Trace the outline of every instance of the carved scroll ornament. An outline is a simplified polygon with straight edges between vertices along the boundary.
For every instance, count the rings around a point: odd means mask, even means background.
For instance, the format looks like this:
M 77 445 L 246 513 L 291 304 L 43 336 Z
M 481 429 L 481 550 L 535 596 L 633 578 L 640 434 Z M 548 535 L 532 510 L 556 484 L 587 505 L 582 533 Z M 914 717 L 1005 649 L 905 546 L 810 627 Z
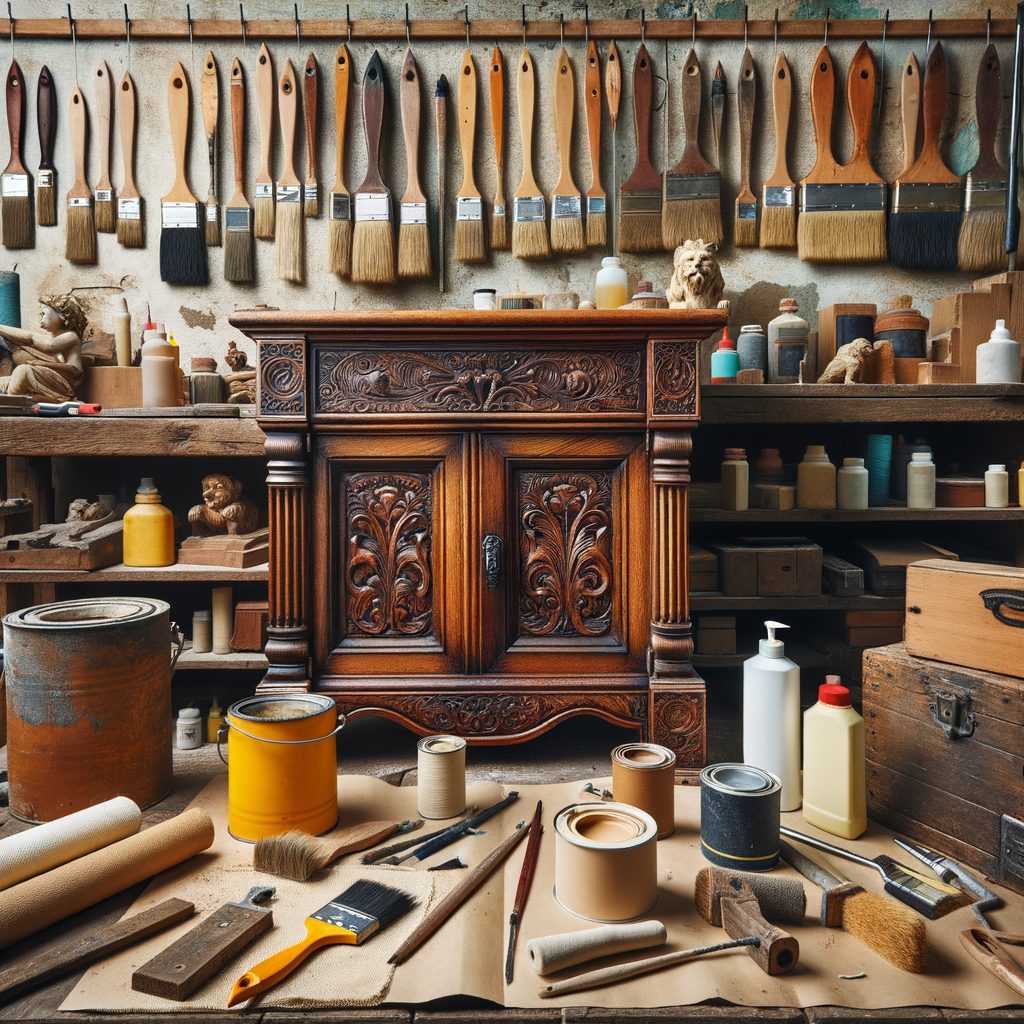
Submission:
M 653 347 L 652 368 L 652 405 L 654 414 L 689 417 L 696 417 L 698 413 L 697 364 L 697 341 L 689 340 L 677 342 L 656 342 Z

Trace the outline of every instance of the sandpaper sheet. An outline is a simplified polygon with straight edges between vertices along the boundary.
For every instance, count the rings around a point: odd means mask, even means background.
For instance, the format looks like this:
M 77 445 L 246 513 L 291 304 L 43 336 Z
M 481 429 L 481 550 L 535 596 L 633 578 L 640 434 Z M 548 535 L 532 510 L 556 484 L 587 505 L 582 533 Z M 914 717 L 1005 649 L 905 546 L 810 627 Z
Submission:
M 750 1006 L 843 1006 L 867 1008 L 930 1005 L 979 1010 L 1018 1003 L 1013 993 L 972 960 L 958 941 L 958 931 L 978 924 L 968 907 L 928 924 L 929 967 L 924 975 L 905 974 L 840 929 L 826 929 L 818 923 L 821 889 L 803 879 L 809 908 L 803 924 L 783 924 L 800 942 L 800 962 L 792 973 L 775 979 L 763 973 L 741 948 L 685 963 L 609 986 L 545 1000 L 537 995 L 541 984 L 607 965 L 725 940 L 725 933 L 701 920 L 692 905 L 695 873 L 707 863 L 699 851 L 699 788 L 676 787 L 676 833 L 658 844 L 659 904 L 651 916 L 666 923 L 668 944 L 583 964 L 541 980 L 530 967 L 525 945 L 531 937 L 596 927 L 562 909 L 553 898 L 555 845 L 552 821 L 561 808 L 580 801 L 581 783 L 517 787 L 521 798 L 485 824 L 485 835 L 467 837 L 426 861 L 426 867 L 460 853 L 474 865 L 542 801 L 544 832 L 531 894 L 522 917 L 512 986 L 503 984 L 507 924 L 527 843 L 522 842 L 489 881 L 396 972 L 378 1002 L 409 1004 L 463 994 L 514 1007 L 575 1006 L 650 1007 L 692 1004 L 713 998 Z M 157 878 L 128 912 L 128 916 L 171 896 L 193 900 L 204 914 L 243 895 L 250 884 L 279 884 L 274 928 L 194 995 L 186 1010 L 224 1008 L 213 996 L 228 991 L 235 977 L 261 958 L 301 937 L 303 918 L 343 890 L 361 854 L 353 854 L 303 884 L 278 880 L 251 870 L 251 848 L 227 838 L 226 781 L 213 781 L 194 803 L 210 811 L 219 832 L 213 851 Z M 342 982 L 350 965 L 339 957 L 372 956 L 381 964 L 415 921 L 403 929 L 399 923 L 359 948 L 333 947 L 319 951 L 274 998 L 274 990 L 263 996 L 261 1006 L 318 1007 L 356 1005 Z M 91 968 L 60 1008 L 66 1010 L 176 1012 L 182 1005 L 130 992 L 130 972 L 188 929 L 183 925 Z M 362 776 L 341 776 L 338 783 L 343 826 L 367 820 L 416 816 L 416 791 Z M 807 824 L 798 811 L 782 815 L 784 824 L 873 857 L 884 852 L 905 862 L 910 858 L 892 843 L 894 833 L 872 822 L 862 838 L 845 844 Z M 453 872 L 358 867 L 360 877 L 388 871 L 385 881 L 412 889 L 414 880 L 433 880 L 435 901 L 455 881 Z M 1024 898 L 993 885 L 1006 904 L 988 917 L 994 928 L 1020 932 Z M 854 879 L 873 892 L 882 892 L 881 875 L 857 864 L 830 858 L 834 873 Z M 468 802 L 484 807 L 499 800 L 509 788 L 495 783 L 469 783 Z M 781 866 L 779 874 L 799 878 L 792 868 Z M 867 976 L 852 981 L 838 977 L 863 973 Z

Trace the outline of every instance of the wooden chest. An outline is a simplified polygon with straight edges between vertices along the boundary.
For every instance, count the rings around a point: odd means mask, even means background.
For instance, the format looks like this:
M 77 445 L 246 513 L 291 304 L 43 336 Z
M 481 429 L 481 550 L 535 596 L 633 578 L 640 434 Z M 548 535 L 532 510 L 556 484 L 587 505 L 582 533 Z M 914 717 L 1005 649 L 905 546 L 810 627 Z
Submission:
M 997 882 L 1024 893 L 1024 682 L 1018 679 L 909 656 L 903 643 L 864 652 L 863 706 L 866 734 L 868 816 L 980 871 Z
M 929 560 L 909 566 L 907 572 L 907 611 L 905 640 L 908 652 L 916 656 L 965 665 L 970 667 L 1024 678 L 1024 569 L 978 563 Z

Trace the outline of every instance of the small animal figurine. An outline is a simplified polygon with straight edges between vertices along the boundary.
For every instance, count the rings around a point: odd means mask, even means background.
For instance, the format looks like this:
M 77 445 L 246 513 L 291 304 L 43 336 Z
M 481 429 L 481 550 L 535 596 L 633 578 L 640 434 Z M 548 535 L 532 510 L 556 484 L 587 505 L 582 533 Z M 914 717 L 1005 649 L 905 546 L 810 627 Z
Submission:
M 817 384 L 842 383 L 847 384 L 858 383 L 865 359 L 874 351 L 874 343 L 861 337 L 840 347 L 818 380 Z
M 189 522 L 193 524 L 193 536 L 202 536 L 210 534 L 248 534 L 256 529 L 258 518 L 258 510 L 253 502 L 242 495 L 242 483 L 224 474 L 210 474 L 202 480 L 204 504 L 191 507 L 188 516 Z
M 729 302 L 722 299 L 724 282 L 716 255 L 718 247 L 716 243 L 705 243 L 702 239 L 688 240 L 674 250 L 673 261 L 674 270 L 666 295 L 668 302 L 682 308 L 689 309 L 729 308 Z

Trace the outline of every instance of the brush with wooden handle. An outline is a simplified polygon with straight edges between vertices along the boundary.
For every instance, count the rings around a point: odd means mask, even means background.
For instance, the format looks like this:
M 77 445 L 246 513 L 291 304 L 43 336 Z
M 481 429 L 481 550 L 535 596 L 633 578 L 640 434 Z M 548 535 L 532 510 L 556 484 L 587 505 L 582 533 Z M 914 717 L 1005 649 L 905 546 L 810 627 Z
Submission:
M 716 165 L 721 171 L 721 142 L 723 135 L 724 111 L 726 99 L 726 85 L 722 63 L 718 61 L 711 88 L 712 121 L 713 135 L 716 153 Z
M 632 175 L 619 187 L 618 250 L 625 252 L 655 251 L 662 248 L 662 178 L 653 168 L 650 158 L 650 136 L 652 105 L 652 66 L 646 46 L 641 42 L 634 63 L 632 86 L 636 151 L 636 162 Z
M 344 183 L 344 153 L 348 96 L 351 71 L 351 60 L 346 46 L 343 42 L 338 49 L 335 62 L 334 93 L 336 140 L 336 172 L 334 185 L 330 193 L 328 241 L 327 250 L 327 271 L 348 278 L 351 268 L 351 242 L 352 236 L 351 197 Z
M 0 231 L 0 240 L 6 248 L 33 248 L 34 234 L 31 210 L 29 177 L 21 158 L 21 130 L 24 107 L 24 85 L 22 72 L 16 61 L 12 61 L 6 83 L 6 102 L 11 152 L 10 160 L 0 179 L 0 217 L 2 224 Z
M 815 162 L 811 170 L 800 182 L 800 198 L 801 214 L 798 220 L 797 237 L 801 258 L 805 258 L 813 243 L 815 249 L 819 250 L 823 241 L 819 233 L 813 232 L 815 222 L 810 217 L 816 206 L 820 208 L 823 204 L 815 202 L 818 192 L 824 192 L 826 196 L 839 166 L 832 155 L 831 137 L 835 87 L 833 63 L 827 47 L 823 45 L 815 62 L 810 84 L 810 101 L 816 149 Z
M 421 114 L 420 84 L 417 65 L 410 47 L 403 66 L 400 89 L 401 112 L 407 164 L 407 186 L 399 207 L 399 230 L 397 274 L 400 279 L 429 279 L 433 275 L 426 199 L 419 181 L 419 145 Z
M 253 256 L 252 213 L 244 193 L 243 175 L 245 94 L 242 67 L 237 57 L 232 64 L 230 91 L 234 174 L 234 194 L 225 207 L 224 280 L 238 282 L 248 282 L 253 280 Z
M 901 174 L 906 173 L 917 159 L 916 143 L 920 111 L 921 89 L 920 75 L 914 53 L 911 50 L 904 65 L 901 80 L 901 129 L 903 144 L 903 163 Z
M 523 159 L 523 171 L 520 184 L 513 196 L 514 212 L 512 238 L 512 253 L 517 259 L 544 259 L 551 255 L 546 220 L 546 201 L 535 181 L 532 163 L 532 144 L 535 98 L 535 79 L 532 59 L 524 45 L 519 61 L 517 72 L 517 98 Z
M 279 82 L 278 105 L 283 145 L 284 170 L 276 186 L 275 273 L 278 279 L 302 284 L 304 276 L 304 220 L 302 198 L 302 186 L 295 169 L 295 142 L 298 112 L 298 85 L 291 61 L 287 59 Z
M 604 247 L 607 243 L 607 195 L 601 184 L 600 166 L 601 112 L 601 81 L 599 60 L 595 42 L 589 41 L 587 50 L 585 80 L 585 101 L 590 161 L 591 185 L 586 194 L 586 247 Z
M 738 247 L 755 247 L 757 243 L 757 199 L 750 186 L 751 149 L 756 91 L 756 80 L 755 69 L 750 51 L 746 47 L 741 65 L 737 88 L 737 99 L 740 151 L 740 191 L 735 201 L 734 242 Z
M 119 84 L 117 95 L 117 113 L 121 138 L 123 173 L 123 185 L 117 200 L 117 242 L 127 247 L 142 247 L 144 243 L 142 207 L 142 199 L 134 182 L 134 163 L 136 112 L 136 96 L 134 84 L 127 71 Z
M 221 236 L 217 192 L 217 125 L 219 113 L 219 92 L 216 66 L 212 53 L 208 50 L 204 62 L 204 67 L 201 83 L 201 98 L 210 177 L 209 193 L 205 211 L 205 240 L 207 246 L 221 246 Z
M 473 163 L 476 125 L 477 83 L 475 66 L 468 48 L 463 55 L 459 79 L 459 124 L 463 171 L 463 183 L 456 197 L 456 209 L 455 260 L 464 263 L 477 263 L 486 259 L 486 252 L 483 227 L 483 200 L 474 180 Z
M 780 51 L 776 60 L 773 77 L 773 107 L 776 150 L 774 168 L 769 178 L 763 182 L 761 223 L 759 244 L 761 248 L 780 249 L 794 249 L 797 245 L 796 212 L 796 185 L 788 174 L 787 150 L 792 94 L 792 75 L 784 53 Z
M 107 233 L 115 231 L 115 218 L 114 197 L 109 175 L 109 162 L 111 138 L 111 114 L 112 94 L 109 68 L 103 59 L 97 62 L 95 75 L 97 134 L 100 157 L 100 175 L 94 191 L 94 214 L 96 230 Z
M 264 42 L 260 48 L 257 60 L 257 70 L 255 80 L 255 89 L 259 122 L 261 155 L 260 168 L 255 180 L 254 210 L 255 238 L 274 238 L 275 226 L 274 195 L 274 184 L 270 168 L 270 164 L 273 124 L 273 101 L 275 85 L 272 62 L 269 50 Z
M 92 197 L 86 178 L 87 117 L 84 96 L 76 83 L 69 105 L 69 124 L 75 172 L 75 179 L 67 195 L 66 239 L 65 257 L 70 263 L 96 264 L 96 236 L 92 204 Z
M 496 166 L 496 184 L 491 221 L 491 248 L 497 250 L 506 250 L 510 248 L 504 193 L 504 157 L 503 136 L 504 114 L 504 83 L 503 64 L 500 49 L 496 44 L 492 51 L 490 77 L 490 102 Z
M 616 131 L 621 95 L 621 66 L 615 42 L 611 39 L 606 59 L 605 76 L 605 90 L 608 102 L 611 127 L 612 155 L 612 171 L 607 205 L 606 216 L 612 228 L 611 251 L 616 252 L 616 234 L 617 220 L 612 209 L 613 198 L 618 194 L 618 170 L 616 148 Z
M 560 162 L 559 178 L 550 197 L 551 219 L 551 247 L 554 252 L 580 253 L 586 251 L 586 242 L 583 228 L 581 195 L 573 180 L 570 164 L 575 95 L 573 70 L 563 46 L 556 57 L 553 85 L 555 120 Z
M 307 175 L 303 190 L 303 203 L 304 217 L 318 218 L 319 209 L 316 164 L 316 142 L 318 107 L 318 67 L 314 53 L 310 50 L 305 67 L 303 80 L 304 112 L 307 150 Z
M 446 140 L 448 83 L 446 77 L 442 74 L 436 83 L 435 92 L 435 109 L 437 152 L 437 170 L 439 215 L 438 220 L 438 275 L 439 293 L 445 293 L 445 261 L 446 257 L 445 236 L 446 212 Z
M 52 161 L 55 138 L 57 115 L 56 93 L 53 76 L 45 64 L 40 71 L 37 82 L 37 125 L 40 148 L 40 160 L 36 181 L 36 219 L 40 226 L 56 226 L 56 172 Z

